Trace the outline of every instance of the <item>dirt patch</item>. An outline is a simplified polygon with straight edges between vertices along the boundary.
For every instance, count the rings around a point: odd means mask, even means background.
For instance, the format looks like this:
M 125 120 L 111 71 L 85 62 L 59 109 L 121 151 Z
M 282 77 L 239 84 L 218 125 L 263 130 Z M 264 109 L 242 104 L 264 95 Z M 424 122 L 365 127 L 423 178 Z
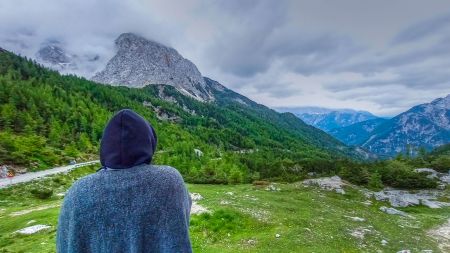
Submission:
M 39 211 L 48 209 L 57 207 L 61 206 L 58 204 L 54 204 L 50 205 L 46 205 L 40 206 L 30 209 L 23 210 L 10 213 L 9 216 L 15 217 L 13 216 L 19 216 L 27 214 L 35 211 Z
M 431 230 L 429 230 L 427 234 L 438 242 L 438 246 L 442 251 L 443 252 L 450 252 L 450 219 L 448 219 L 447 222 L 440 226 Z

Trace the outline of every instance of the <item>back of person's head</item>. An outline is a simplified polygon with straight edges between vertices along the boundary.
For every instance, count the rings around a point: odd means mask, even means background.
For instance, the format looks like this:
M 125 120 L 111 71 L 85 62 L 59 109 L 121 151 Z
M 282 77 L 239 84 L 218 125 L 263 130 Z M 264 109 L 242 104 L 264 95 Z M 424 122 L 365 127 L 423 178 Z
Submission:
M 148 121 L 130 109 L 124 109 L 115 114 L 106 127 L 103 133 L 100 148 L 100 160 L 103 167 L 115 169 L 124 169 L 143 164 L 149 164 L 152 160 L 153 155 L 156 149 L 157 139 L 155 131 Z

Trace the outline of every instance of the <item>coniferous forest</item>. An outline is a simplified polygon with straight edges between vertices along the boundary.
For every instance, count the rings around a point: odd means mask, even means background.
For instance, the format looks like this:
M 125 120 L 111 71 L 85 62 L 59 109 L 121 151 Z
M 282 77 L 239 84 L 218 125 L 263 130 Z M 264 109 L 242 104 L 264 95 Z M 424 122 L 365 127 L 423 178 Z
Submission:
M 435 186 L 436 182 L 412 171 L 419 166 L 428 166 L 442 171 L 449 167 L 450 161 L 448 146 L 431 153 L 425 152 L 414 158 L 401 156 L 389 161 L 376 161 L 366 160 L 360 151 L 346 146 L 325 133 L 307 125 L 289 113 L 280 114 L 254 102 L 243 104 L 231 99 L 236 94 L 229 90 L 222 91 L 213 102 L 201 102 L 180 93 L 170 86 L 160 85 L 150 85 L 142 89 L 101 85 L 85 79 L 70 75 L 63 76 L 56 72 L 45 68 L 27 59 L 2 50 L 0 54 L 0 163 L 33 171 L 67 163 L 72 160 L 82 161 L 96 159 L 103 129 L 109 118 L 117 111 L 124 108 L 133 109 L 150 121 L 156 130 L 159 142 L 154 162 L 158 164 L 167 164 L 177 168 L 188 182 L 221 184 L 249 182 L 266 179 L 285 181 L 294 181 L 304 178 L 312 172 L 318 175 L 339 175 L 353 183 L 378 188 L 384 184 L 402 188 L 426 188 Z

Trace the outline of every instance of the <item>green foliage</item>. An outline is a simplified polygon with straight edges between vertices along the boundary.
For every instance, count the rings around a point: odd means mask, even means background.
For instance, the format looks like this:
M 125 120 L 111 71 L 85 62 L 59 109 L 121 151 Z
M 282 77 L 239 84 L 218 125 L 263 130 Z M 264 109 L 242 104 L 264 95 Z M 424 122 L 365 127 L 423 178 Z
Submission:
M 370 175 L 369 174 L 366 168 L 357 166 L 345 166 L 343 167 L 342 167 L 339 174 L 343 178 L 354 184 L 364 185 L 368 183 Z
M 402 161 L 396 160 L 392 160 L 387 163 L 386 166 L 382 167 L 380 170 L 383 182 L 388 185 L 399 188 L 411 189 L 426 188 L 434 188 L 438 185 L 436 181 L 428 178 L 423 174 L 414 172 L 414 168 L 410 165 Z
M 378 172 L 375 172 L 370 175 L 370 176 L 368 184 L 368 188 L 369 188 L 376 191 L 379 190 L 383 189 L 384 186 L 382 181 L 381 176 Z
M 30 193 L 34 195 L 37 198 L 42 199 L 46 199 L 50 198 L 53 194 L 53 190 L 50 188 L 44 188 L 40 187 L 38 188 L 34 188 L 30 190 Z
M 305 160 L 316 161 L 327 161 L 349 155 L 350 151 L 332 137 L 305 124 L 290 114 L 280 114 L 263 106 L 247 101 L 245 105 L 237 102 L 229 96 L 239 96 L 227 90 L 217 99 L 216 103 L 203 103 L 181 94 L 171 86 L 159 85 L 151 85 L 141 89 L 101 85 L 72 75 L 62 76 L 58 73 L 39 66 L 35 62 L 7 53 L 0 53 L 0 163 L 17 165 L 35 170 L 58 164 L 65 164 L 72 160 L 84 160 L 98 153 L 98 148 L 103 129 L 110 117 L 119 109 L 130 108 L 136 111 L 152 123 L 159 137 L 158 151 L 154 158 L 155 163 L 172 165 L 178 169 L 189 182 L 232 184 L 252 181 L 256 178 L 298 179 L 304 175 L 297 170 Z M 204 153 L 201 157 L 195 156 L 194 149 L 199 149 Z
M 450 171 L 450 155 L 442 155 L 438 157 L 431 162 L 431 166 L 438 171 L 442 172 L 446 172 Z
M 0 163 L 16 165 L 34 170 L 67 163 L 71 160 L 84 160 L 96 156 L 103 129 L 108 119 L 119 109 L 132 108 L 152 123 L 158 135 L 158 150 L 154 158 L 154 163 L 174 166 L 180 171 L 188 182 L 224 184 L 234 184 L 263 179 L 293 182 L 304 179 L 310 171 L 319 176 L 340 175 L 345 179 L 355 184 L 366 185 L 377 178 L 376 171 L 380 174 L 383 184 L 403 188 L 420 188 L 433 187 L 436 183 L 413 171 L 413 167 L 428 166 L 444 171 L 449 168 L 450 146 L 429 154 L 421 153 L 420 159 L 400 156 L 394 161 L 362 163 L 348 158 L 355 157 L 355 153 L 327 134 L 305 124 L 290 113 L 280 114 L 229 90 L 212 90 L 218 99 L 213 103 L 203 103 L 181 94 L 174 87 L 162 85 L 151 85 L 141 89 L 100 85 L 76 76 L 64 76 L 40 66 L 32 61 L 7 53 L 0 53 Z M 193 149 L 200 149 L 204 155 L 198 157 Z
M 211 214 L 209 213 L 204 213 L 193 217 L 190 224 L 195 230 L 200 230 L 204 232 L 209 233 L 216 235 L 221 235 L 238 230 L 244 228 L 247 222 L 242 222 L 248 219 L 240 213 L 233 210 L 225 209 L 220 209 Z

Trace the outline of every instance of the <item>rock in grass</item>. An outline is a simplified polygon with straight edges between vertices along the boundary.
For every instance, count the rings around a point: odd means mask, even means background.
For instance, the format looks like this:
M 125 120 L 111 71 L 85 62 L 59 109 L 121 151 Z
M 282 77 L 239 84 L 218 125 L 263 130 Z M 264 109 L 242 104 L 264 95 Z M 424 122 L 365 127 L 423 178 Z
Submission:
M 190 193 L 191 199 L 193 201 L 197 201 L 203 199 L 203 197 L 198 193 Z
M 305 185 L 316 185 L 323 189 L 328 190 L 335 191 L 336 193 L 345 194 L 345 192 L 342 187 L 346 184 L 341 180 L 342 179 L 338 176 L 334 176 L 332 177 L 328 177 L 313 179 L 308 179 L 303 181 L 304 186 Z
M 359 222 L 363 222 L 367 220 L 364 218 L 356 217 L 348 216 L 344 216 L 347 218 L 351 219 L 353 221 Z
M 39 224 L 40 225 L 36 225 L 30 226 L 16 231 L 13 233 L 17 233 L 27 235 L 37 233 L 37 232 L 51 228 L 51 226 Z
M 405 217 L 409 217 L 410 216 L 406 213 L 402 211 L 398 210 L 394 208 L 391 208 L 383 206 L 378 209 L 388 214 L 395 215 L 400 215 Z

